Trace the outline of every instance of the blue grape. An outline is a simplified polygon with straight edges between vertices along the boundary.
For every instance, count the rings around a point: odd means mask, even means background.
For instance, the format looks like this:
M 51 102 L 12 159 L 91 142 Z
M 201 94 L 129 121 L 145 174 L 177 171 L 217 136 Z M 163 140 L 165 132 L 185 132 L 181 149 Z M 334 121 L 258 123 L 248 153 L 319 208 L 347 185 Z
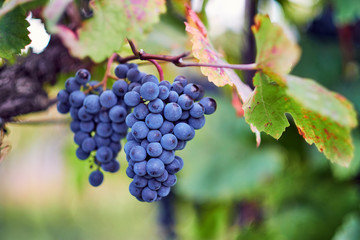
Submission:
M 111 141 L 118 142 L 124 137 L 118 133 L 114 132 L 113 132 L 110 138 L 111 138 Z
M 155 113 L 161 113 L 164 107 L 164 102 L 160 99 L 158 98 L 153 100 L 148 103 L 148 108 L 150 112 Z
M 73 120 L 80 120 L 78 115 L 79 109 L 80 108 L 70 107 L 70 115 Z
M 137 121 L 138 123 L 138 119 L 133 115 L 135 114 L 131 113 L 130 114 L 129 113 L 125 119 L 125 122 L 128 127 L 133 127 L 133 126 Z
M 169 103 L 165 106 L 164 111 L 164 115 L 165 119 L 169 120 L 170 121 L 175 121 L 179 120 L 182 114 L 182 110 L 178 103 Z
M 194 102 L 192 98 L 188 95 L 187 94 L 184 94 L 180 95 L 177 102 L 180 106 L 182 109 L 183 110 L 190 110 L 193 106 Z
M 164 120 L 162 115 L 160 114 L 151 113 L 147 115 L 145 119 L 146 126 L 151 129 L 159 129 L 162 125 Z
M 83 151 L 81 147 L 78 147 L 76 151 L 76 157 L 81 160 L 86 160 L 90 155 L 90 153 Z
M 137 121 L 132 127 L 132 133 L 136 139 L 142 139 L 146 138 L 149 131 L 149 129 L 144 122 L 140 121 Z
M 111 124 L 113 131 L 114 131 L 120 134 L 126 134 L 128 129 L 128 128 L 125 122 L 122 122 L 118 123 L 113 123 Z
M 174 91 L 170 91 L 169 93 L 168 100 L 170 102 L 177 102 L 179 95 L 178 93 Z
M 99 112 L 101 107 L 100 105 L 100 101 L 98 96 L 92 94 L 85 97 L 83 106 L 88 113 L 95 114 Z
M 156 142 L 151 142 L 153 143 L 149 143 L 147 146 L 146 152 L 147 152 L 149 156 L 154 157 L 156 157 L 160 156 L 163 150 L 163 149 L 160 143 Z
M 126 76 L 129 81 L 132 82 L 140 82 L 142 77 L 142 75 L 138 69 L 136 68 L 133 68 L 129 69 Z
M 153 75 L 150 74 L 146 75 L 142 78 L 141 83 L 143 84 L 147 82 L 152 82 L 156 84 L 160 83 L 159 82 L 159 80 Z
M 126 78 L 127 73 L 129 69 L 129 67 L 125 64 L 121 64 L 117 65 L 114 71 L 115 75 L 119 78 Z
M 178 76 L 174 79 L 174 82 L 178 82 L 176 81 L 180 82 L 183 87 L 185 87 L 188 83 L 188 81 L 185 76 L 180 75 Z
M 89 133 L 81 132 L 83 131 L 79 131 L 75 133 L 74 138 L 74 142 L 79 145 L 81 145 L 84 140 L 90 136 Z
M 131 82 L 133 83 L 130 83 L 128 87 L 128 91 L 134 91 L 139 93 L 140 95 L 140 90 L 137 89 L 141 87 L 141 84 L 136 82 Z
M 115 82 L 112 87 L 112 91 L 119 97 L 121 97 L 125 95 L 127 93 L 128 89 L 128 85 L 126 81 L 122 80 L 119 80 L 115 81 Z
M 89 137 L 85 139 L 84 140 L 81 145 L 81 147 L 84 152 L 88 152 L 88 153 L 94 150 L 95 150 L 96 146 L 96 144 L 93 138 Z
M 146 164 L 146 170 L 148 174 L 152 177 L 158 177 L 162 175 L 165 169 L 164 163 L 159 159 L 157 158 L 151 158 Z
M 158 85 L 160 86 L 158 87 L 163 86 L 164 86 L 170 90 L 171 86 L 171 83 L 169 81 L 165 80 L 161 81 Z
M 57 100 L 62 103 L 68 103 L 69 99 L 69 93 L 65 90 L 60 90 L 57 95 Z
M 212 98 L 207 97 L 202 99 L 201 99 L 199 103 L 203 105 L 205 109 L 205 114 L 211 114 L 215 112 L 217 107 L 216 101 Z
M 114 122 L 117 123 L 124 122 L 124 121 L 126 117 L 127 113 L 126 109 L 118 105 L 116 105 L 112 107 L 109 112 L 109 117 L 113 123 Z
M 205 124 L 205 117 L 203 116 L 199 118 L 195 118 L 191 117 L 188 119 L 188 124 L 195 129 L 201 129 Z
M 167 86 L 160 85 L 159 88 L 159 95 L 158 97 L 162 100 L 166 100 L 169 96 L 170 92 L 169 88 L 165 87 Z
M 93 121 L 81 121 L 80 123 L 80 127 L 81 131 L 89 133 L 95 128 L 95 125 Z
M 83 121 L 91 121 L 89 120 L 93 119 L 93 115 L 89 113 L 86 111 L 84 106 L 80 108 L 78 112 L 78 118 Z
M 152 190 L 156 191 L 156 190 L 160 189 L 160 188 L 162 184 L 158 181 L 154 179 L 150 179 L 148 182 L 148 187 Z
M 75 120 L 70 123 L 70 127 L 71 131 L 75 133 L 79 131 L 80 129 L 80 122 Z
M 176 81 L 171 85 L 171 90 L 177 92 L 179 95 L 183 93 L 184 88 L 182 84 L 180 83 L 182 82 Z
M 68 78 L 65 83 L 65 87 L 66 91 L 70 93 L 74 91 L 80 90 L 80 84 L 78 84 L 74 77 L 70 77 L 72 78 Z
M 161 186 L 157 191 L 158 196 L 163 197 L 169 196 L 168 195 L 170 192 L 170 187 L 165 186 Z
M 144 161 L 146 157 L 146 151 L 143 147 L 139 146 L 135 146 L 130 150 L 130 154 L 129 154 L 132 160 L 136 162 Z
M 57 108 L 58 112 L 64 114 L 68 113 L 70 109 L 70 105 L 66 103 L 64 103 L 58 102 L 57 104 Z
M 165 134 L 161 139 L 161 145 L 164 149 L 169 150 L 174 150 L 176 147 L 178 143 L 178 140 L 175 135 L 171 134 Z
M 156 200 L 157 196 L 157 192 L 150 189 L 151 188 L 145 187 L 142 191 L 141 196 L 144 201 L 148 202 L 152 202 Z
M 120 142 L 116 141 L 118 142 L 111 142 L 109 146 L 112 151 L 113 151 L 114 155 L 114 156 L 118 154 L 120 151 L 122 146 L 121 146 Z
M 107 138 L 105 137 L 110 137 L 113 132 L 112 128 L 110 123 L 99 123 L 96 127 L 96 134 L 97 134 L 102 137 Z
M 190 115 L 189 111 L 185 110 L 184 111 L 183 109 L 182 114 L 180 118 L 180 120 L 187 120 L 188 119 Z
M 199 118 L 203 116 L 205 112 L 205 109 L 203 105 L 199 103 L 196 102 L 190 110 L 190 115 L 194 118 Z
M 167 170 L 169 174 L 174 174 L 181 170 L 183 167 L 183 161 L 180 157 L 176 156 L 175 157 L 175 158 L 170 164 L 166 165 L 165 169 Z
M 130 178 L 134 178 L 135 174 L 135 172 L 134 172 L 132 167 L 130 166 L 128 166 L 126 170 L 126 175 Z
M 140 144 L 135 141 L 128 141 L 124 146 L 124 152 L 128 155 L 130 155 L 130 152 L 132 148 L 136 146 L 140 146 Z
M 135 107 L 133 111 L 133 115 L 137 118 L 136 119 L 140 120 L 144 120 L 147 115 L 149 112 L 148 107 L 143 103 L 141 103 Z
M 196 99 L 200 96 L 201 91 L 200 90 L 201 88 L 196 84 L 191 83 L 187 84 L 184 88 L 184 93 L 188 95 L 193 99 L 195 100 Z
M 174 132 L 173 131 L 174 127 L 174 124 L 172 122 L 165 120 L 159 130 L 160 130 L 161 134 L 164 135 L 168 133 Z
M 170 164 L 175 158 L 175 152 L 173 151 L 163 150 L 162 154 L 158 157 L 164 164 Z
M 142 140 L 140 145 L 145 149 L 146 149 L 149 143 L 150 142 L 146 139 L 144 139 Z
M 152 82 L 147 82 L 143 84 L 140 89 L 140 94 L 142 98 L 149 101 L 153 100 L 157 98 L 159 94 L 159 89 L 158 85 Z
M 75 80 L 76 80 L 78 84 L 83 85 L 85 85 L 88 81 L 89 83 L 89 81 L 91 77 L 91 75 L 89 71 L 85 69 L 80 69 L 76 72 L 75 76 Z
M 120 163 L 118 161 L 114 160 L 115 161 L 112 161 L 108 163 L 101 164 L 102 169 L 105 171 L 109 172 L 114 173 L 118 171 L 119 171 L 120 167 Z
M 163 182 L 167 180 L 168 176 L 168 172 L 165 170 L 163 174 L 160 176 L 156 178 L 155 179 L 159 182 Z
M 136 175 L 134 178 L 134 180 L 136 176 L 142 176 L 146 175 L 147 171 L 146 173 L 146 168 L 147 162 L 145 161 L 141 161 L 143 162 L 136 162 L 134 165 L 133 169 Z
M 162 183 L 164 186 L 171 187 L 175 185 L 177 181 L 177 179 L 176 175 L 172 174 L 169 174 L 167 180 Z
M 142 189 L 143 188 L 135 187 L 137 186 L 133 183 L 135 182 L 131 182 L 129 186 L 129 190 L 130 194 L 138 198 L 141 197 Z
M 112 150 L 109 147 L 103 146 L 99 148 L 98 148 L 96 152 L 96 157 L 99 162 L 104 163 L 111 161 L 113 158 L 113 154 Z
M 148 133 L 147 138 L 148 142 L 160 142 L 162 135 L 160 131 L 158 130 L 150 130 Z
M 108 146 L 110 144 L 111 140 L 108 138 L 104 138 L 96 134 L 95 133 L 94 138 L 97 148 L 99 148 L 103 146 Z
M 110 108 L 114 106 L 117 102 L 118 101 L 116 96 L 112 90 L 107 90 L 103 92 L 102 93 L 99 98 L 101 106 L 105 107 L 106 108 Z
M 131 107 L 133 107 L 139 104 L 141 100 L 140 98 L 140 94 L 134 91 L 129 91 L 131 92 L 127 92 L 124 96 L 124 100 L 125 104 Z
M 180 140 L 184 140 L 186 141 L 192 139 L 192 138 L 194 134 L 194 129 L 189 125 L 185 123 L 181 122 L 177 124 L 176 124 L 174 128 L 174 135 Z
M 178 140 L 178 143 L 175 149 L 173 150 L 180 150 L 184 149 L 186 145 L 186 141 L 180 140 Z
M 96 187 L 102 184 L 104 177 L 102 172 L 98 170 L 96 170 L 92 172 L 89 177 L 89 182 L 92 186 Z

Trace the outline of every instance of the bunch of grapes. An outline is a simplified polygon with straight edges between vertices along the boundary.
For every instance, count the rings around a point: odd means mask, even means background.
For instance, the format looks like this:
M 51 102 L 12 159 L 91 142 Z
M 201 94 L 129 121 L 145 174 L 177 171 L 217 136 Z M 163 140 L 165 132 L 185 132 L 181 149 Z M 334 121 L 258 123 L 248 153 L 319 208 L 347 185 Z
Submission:
M 99 186 L 104 179 L 100 167 L 105 171 L 114 172 L 119 170 L 119 162 L 115 159 L 121 148 L 120 140 L 125 137 L 128 139 L 124 147 L 128 164 L 126 171 L 127 176 L 133 179 L 129 187 L 129 192 L 139 200 L 149 202 L 157 201 L 168 195 L 171 187 L 176 184 L 177 178 L 175 174 L 183 168 L 184 163 L 181 157 L 175 155 L 175 151 L 184 149 L 186 142 L 194 138 L 196 130 L 202 128 L 205 123 L 205 115 L 214 113 L 216 109 L 215 99 L 204 97 L 204 89 L 198 84 L 188 83 L 187 79 L 183 76 L 176 77 L 173 83 L 166 81 L 160 81 L 153 75 L 149 75 L 139 71 L 136 64 L 119 64 L 115 69 L 115 75 L 120 79 L 114 82 L 111 90 L 94 89 L 95 82 L 89 82 L 90 78 L 89 72 L 82 69 L 77 72 L 75 77 L 67 80 L 65 84 L 66 89 L 59 92 L 58 97 L 58 112 L 63 113 L 69 112 L 73 120 L 70 126 L 75 135 L 74 140 L 79 146 L 76 152 L 77 158 L 84 160 L 93 154 L 93 161 L 99 167 L 89 175 L 89 183 L 94 186 Z M 81 89 L 90 92 L 86 95 Z M 132 130 L 127 133 L 128 127 Z
M 101 88 L 92 88 L 99 82 L 93 81 L 89 82 L 91 77 L 89 72 L 84 69 L 80 69 L 75 76 L 68 79 L 65 83 L 65 89 L 60 91 L 57 96 L 58 101 L 57 108 L 60 113 L 65 114 L 69 112 L 72 119 L 70 127 L 74 134 L 74 141 L 78 146 L 76 153 L 77 159 L 84 160 L 90 158 L 91 164 L 97 166 L 96 170 L 92 171 L 89 177 L 89 181 L 92 186 L 98 186 L 103 182 L 104 176 L 101 170 L 113 173 L 119 171 L 120 165 L 116 158 L 121 148 L 120 140 L 126 137 L 128 128 L 125 123 L 125 119 L 129 109 L 123 102 L 123 97 L 127 91 L 122 89 L 127 87 L 127 83 L 122 80 L 116 81 L 112 90 L 104 90 Z M 85 94 L 82 90 L 87 90 L 88 94 Z
M 216 109 L 216 102 L 211 98 L 203 98 L 204 94 L 203 88 L 200 85 L 189 83 L 185 77 L 181 76 L 176 77 L 173 83 L 166 81 L 159 82 L 155 76 L 151 75 L 145 75 L 137 70 L 127 70 L 125 65 L 119 65 L 116 70 L 126 76 L 130 82 L 128 91 L 124 97 L 124 101 L 127 106 L 133 107 L 133 112 L 126 117 L 126 124 L 132 130 L 127 135 L 127 142 L 124 147 L 127 158 L 129 164 L 126 172 L 129 177 L 133 179 L 129 188 L 131 194 L 141 201 L 151 202 L 159 200 L 169 194 L 171 187 L 175 185 L 177 179 L 175 174 L 183 168 L 183 161 L 179 156 L 175 156 L 175 151 L 184 149 L 187 141 L 189 141 L 195 137 L 195 130 L 203 127 L 205 123 L 205 119 L 204 114 L 212 114 Z

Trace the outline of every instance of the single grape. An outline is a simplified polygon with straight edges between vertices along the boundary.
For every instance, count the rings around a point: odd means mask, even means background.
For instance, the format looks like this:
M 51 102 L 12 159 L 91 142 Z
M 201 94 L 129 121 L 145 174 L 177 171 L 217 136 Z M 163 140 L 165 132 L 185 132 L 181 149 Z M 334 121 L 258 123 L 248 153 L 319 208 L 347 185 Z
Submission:
M 164 135 L 168 133 L 172 133 L 174 128 L 174 124 L 172 122 L 165 120 L 159 130 L 160 130 L 161 134 Z
M 200 100 L 200 104 L 202 104 L 204 106 L 205 110 L 205 114 L 211 114 L 215 112 L 217 107 L 216 101 L 212 98 L 207 97 L 205 98 L 204 98 Z
M 184 88 L 188 83 L 188 81 L 185 76 L 179 75 L 180 76 L 175 77 L 174 82 L 178 82 L 177 81 L 181 83 Z
M 108 163 L 101 164 L 102 169 L 105 171 L 109 172 L 114 173 L 118 171 L 119 171 L 120 167 L 120 163 L 118 161 L 114 160 L 115 161 L 112 161 Z
M 184 93 L 190 96 L 191 98 L 195 100 L 196 99 L 200 96 L 200 89 L 199 85 L 191 83 L 187 84 L 184 88 Z
M 71 77 L 67 79 L 65 83 L 65 87 L 66 91 L 70 93 L 74 91 L 80 90 L 80 84 L 78 84 L 74 77 Z
M 142 98 L 149 101 L 153 100 L 157 98 L 159 93 L 159 89 L 158 85 L 152 82 L 147 82 L 143 84 L 140 89 L 140 94 Z
M 141 197 L 142 189 L 143 188 L 135 187 L 137 186 L 133 183 L 135 182 L 131 182 L 129 186 L 129 190 L 130 194 L 138 198 Z
M 148 202 L 152 202 L 156 200 L 157 196 L 157 192 L 150 189 L 151 188 L 145 187 L 142 191 L 141 196 L 144 201 Z
M 94 150 L 95 150 L 96 146 L 95 140 L 93 138 L 89 137 L 85 139 L 84 140 L 81 145 L 81 147 L 84 152 L 88 152 L 89 153 Z
M 95 126 L 94 122 L 92 121 L 81 121 L 80 123 L 80 127 L 81 131 L 89 133 L 94 130 Z
M 91 114 L 95 114 L 99 112 L 101 107 L 100 105 L 100 101 L 98 96 L 96 95 L 91 94 L 87 96 L 86 96 L 84 100 L 84 107 L 86 111 L 87 112 Z
M 89 182 L 92 186 L 96 187 L 102 184 L 104 177 L 102 172 L 98 170 L 96 170 L 92 172 L 89 177 Z
M 134 146 L 130 151 L 130 156 L 133 161 L 138 162 L 145 160 L 146 156 L 146 151 L 143 147 L 139 146 Z
M 137 121 L 132 127 L 132 133 L 134 137 L 138 139 L 142 139 L 146 138 L 149 131 L 149 129 L 144 122 L 140 121 Z
M 64 103 L 58 102 L 57 104 L 57 108 L 58 112 L 64 114 L 68 113 L 70 109 L 70 105 L 66 103 Z
M 169 174 L 167 180 L 162 183 L 164 186 L 171 187 L 175 185 L 177 181 L 177 179 L 176 175 L 172 174 Z
M 203 116 L 205 112 L 205 109 L 203 105 L 197 102 L 196 102 L 190 110 L 190 115 L 194 118 L 199 118 Z
M 153 100 L 148 103 L 148 108 L 150 112 L 155 113 L 161 113 L 164 107 L 164 102 L 160 99 L 158 98 Z
M 175 158 L 175 152 L 173 151 L 163 150 L 162 154 L 158 157 L 164 164 L 170 164 Z
M 136 162 L 134 165 L 133 169 L 136 175 L 139 176 L 143 176 L 147 173 L 146 170 L 146 166 L 147 162 L 145 161 L 141 161 L 143 162 Z M 134 179 L 135 181 L 135 177 L 136 177 L 135 175 Z
M 138 104 L 135 108 L 134 107 L 133 114 L 136 118 L 136 119 L 140 120 L 144 120 L 146 116 L 147 116 L 149 112 L 148 107 L 143 103 Z
M 89 133 L 84 132 L 80 131 L 79 131 L 75 133 L 74 138 L 74 142 L 80 146 L 84 140 L 90 136 Z
M 70 123 L 70 127 L 71 131 L 75 133 L 79 131 L 80 129 L 80 121 L 77 121 L 75 120 Z
M 96 127 L 96 134 L 97 134 L 102 137 L 107 138 L 105 137 L 110 137 L 112 135 L 113 131 L 110 123 L 101 123 L 103 122 L 99 123 Z
M 78 84 L 83 85 L 84 85 L 89 82 L 89 81 L 91 77 L 91 75 L 89 71 L 85 69 L 80 69 L 76 72 L 75 76 L 75 80 L 76 80 Z
M 112 107 L 109 112 L 109 117 L 113 123 L 114 122 L 117 123 L 124 122 L 124 121 L 126 117 L 127 113 L 126 109 L 118 105 L 116 105 Z
M 182 110 L 178 103 L 169 103 L 165 106 L 164 111 L 164 116 L 166 120 L 171 121 L 175 121 L 179 120 L 182 114 Z
M 165 170 L 163 174 L 159 177 L 155 178 L 157 181 L 162 182 L 166 181 L 168 177 L 168 172 Z
M 180 83 L 182 82 L 176 81 L 171 85 L 171 88 L 169 88 L 173 91 L 177 92 L 179 95 L 183 93 L 184 88 L 182 84 Z
M 169 96 L 170 92 L 169 88 L 165 87 L 167 86 L 161 85 L 159 87 L 159 95 L 158 97 L 162 100 L 166 100 Z
M 169 150 L 174 150 L 176 147 L 178 143 L 178 140 L 175 135 L 171 134 L 165 134 L 161 139 L 161 145 L 164 149 Z
M 195 129 L 201 129 L 205 124 L 205 117 L 203 116 L 199 118 L 195 118 L 191 117 L 188 119 L 188 124 Z
M 138 123 L 138 119 L 133 115 L 135 114 L 131 113 L 130 114 L 129 113 L 125 119 L 125 122 L 127 126 L 131 128 L 137 121 Z
M 70 107 L 70 115 L 73 120 L 80 120 L 78 115 L 79 109 L 80 108 Z
M 83 151 L 81 147 L 78 147 L 76 151 L 76 155 L 79 160 L 86 160 L 90 155 L 90 153 Z
M 103 92 L 102 93 L 99 98 L 101 106 L 105 107 L 106 108 L 110 108 L 114 106 L 117 102 L 118 101 L 116 96 L 112 90 L 107 90 Z
M 133 107 L 139 104 L 141 100 L 140 98 L 140 94 L 134 91 L 129 91 L 131 92 L 127 92 L 124 96 L 124 100 L 125 104 L 131 107 Z
M 147 138 L 148 142 L 160 142 L 162 135 L 160 131 L 158 130 L 150 130 L 148 133 Z
M 109 147 L 103 146 L 99 148 L 98 148 L 96 152 L 96 157 L 99 162 L 103 163 L 110 162 L 113 158 L 113 154 L 112 150 Z
M 146 166 L 146 170 L 148 174 L 152 177 L 158 177 L 162 175 L 165 169 L 164 163 L 159 159 L 157 158 L 152 158 L 147 162 Z
M 180 140 L 184 140 L 186 141 L 192 139 L 194 134 L 195 134 L 194 129 L 189 125 L 185 123 L 181 122 L 177 124 L 176 124 L 174 128 L 174 135 Z
M 147 147 L 149 143 L 150 142 L 146 139 L 144 139 L 142 140 L 140 145 L 145 149 L 147 149 Z
M 95 133 L 94 138 L 97 148 L 100 148 L 102 146 L 108 146 L 110 144 L 111 140 L 109 138 L 105 138 L 100 136 L 97 134 L 96 135 Z
M 99 120 L 102 122 L 109 123 L 111 121 L 109 117 L 109 113 L 108 109 L 102 108 L 99 113 L 98 116 L 99 116 Z
M 115 75 L 119 78 L 126 78 L 127 73 L 129 69 L 129 67 L 125 64 L 121 64 L 117 65 L 114 71 Z
M 152 82 L 156 84 L 160 83 L 159 82 L 159 80 L 153 75 L 149 74 L 147 75 L 146 75 L 142 78 L 141 83 L 142 84 L 146 83 L 147 82 Z
M 192 98 L 188 95 L 187 94 L 184 94 L 180 95 L 177 102 L 180 106 L 182 109 L 183 110 L 190 110 L 193 106 L 194 102 Z
M 164 86 L 170 90 L 171 86 L 171 83 L 169 81 L 165 80 L 164 80 L 160 82 L 159 85 L 160 86 Z
M 148 182 L 148 187 L 152 190 L 156 191 L 156 190 L 160 189 L 161 185 L 162 185 L 161 182 L 158 181 L 154 179 L 150 179 Z
M 147 115 L 145 119 L 146 126 L 150 129 L 159 129 L 162 125 L 164 120 L 162 115 L 160 114 L 151 113 Z
M 57 100 L 62 103 L 68 103 L 69 99 L 69 93 L 65 90 L 60 90 L 57 95 Z
M 130 140 L 130 141 L 127 142 L 124 146 L 124 153 L 125 151 L 126 155 L 130 155 L 130 152 L 132 148 L 136 146 L 140 146 L 140 144 L 135 141 Z
M 166 165 L 165 169 L 167 170 L 169 174 L 174 174 L 181 170 L 183 167 L 183 161 L 180 157 L 176 156 L 175 157 L 175 158 L 170 164 Z
M 186 141 L 180 140 L 178 140 L 178 143 L 175 149 L 173 150 L 180 150 L 184 149 L 186 145 Z
M 184 110 L 183 109 L 182 114 L 180 118 L 180 120 L 187 120 L 189 118 L 190 114 L 188 110 Z
M 137 68 L 133 68 L 129 69 L 126 76 L 129 81 L 132 82 L 140 82 L 142 77 L 142 76 L 140 72 Z
M 93 115 L 91 114 L 86 111 L 84 106 L 80 108 L 78 112 L 78 118 L 82 121 L 91 121 L 89 120 L 93 119 Z
M 134 172 L 132 167 L 128 166 L 130 167 L 127 167 L 126 171 L 126 175 L 130 178 L 134 178 L 135 174 L 135 172 Z
M 152 142 L 147 145 L 147 147 L 146 151 L 148 155 L 152 157 L 156 157 L 160 156 L 163 150 L 163 149 L 160 143 L 156 142 Z
M 114 155 L 115 158 L 116 156 L 120 151 L 122 146 L 121 145 L 119 141 L 116 142 L 112 141 L 109 145 L 110 149 L 113 151 Z

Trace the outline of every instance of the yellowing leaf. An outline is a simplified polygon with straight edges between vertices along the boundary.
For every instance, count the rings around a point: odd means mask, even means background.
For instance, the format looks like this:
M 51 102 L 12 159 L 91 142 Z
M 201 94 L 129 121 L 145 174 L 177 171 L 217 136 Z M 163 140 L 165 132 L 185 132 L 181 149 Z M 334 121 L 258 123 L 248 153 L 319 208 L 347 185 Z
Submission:
M 268 16 L 260 15 L 256 15 L 255 20 L 255 25 L 252 26 L 252 30 L 254 34 L 256 42 L 257 49 L 257 53 L 256 62 L 263 72 L 270 73 L 276 73 L 281 75 L 289 73 L 295 65 L 299 59 L 300 55 L 300 49 L 298 45 L 294 42 L 288 38 L 281 27 L 271 22 Z
M 106 59 L 114 52 L 120 50 L 126 37 L 128 37 L 134 40 L 142 39 L 155 23 L 159 21 L 159 15 L 166 11 L 165 0 L 103 0 L 101 1 L 91 1 L 91 8 L 94 10 L 93 17 L 85 21 L 81 27 L 75 32 L 64 26 L 56 26 L 54 32 L 60 36 L 63 42 L 69 49 L 72 55 L 80 58 L 84 58 L 88 56 L 95 62 L 100 62 Z

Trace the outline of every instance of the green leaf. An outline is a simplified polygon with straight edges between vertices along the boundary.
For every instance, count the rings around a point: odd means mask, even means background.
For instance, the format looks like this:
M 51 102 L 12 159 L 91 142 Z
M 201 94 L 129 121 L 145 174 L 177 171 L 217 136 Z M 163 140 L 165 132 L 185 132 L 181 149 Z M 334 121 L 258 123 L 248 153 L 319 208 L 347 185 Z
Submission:
M 343 166 L 348 166 L 353 156 L 353 146 L 350 133 L 351 128 L 356 126 L 357 122 L 355 112 L 351 104 L 343 97 L 335 93 L 329 91 L 312 81 L 292 76 L 288 76 L 282 81 L 287 83 L 287 88 L 278 85 L 274 79 L 263 73 L 259 72 L 254 76 L 254 84 L 256 87 L 250 99 L 244 105 L 245 117 L 247 122 L 254 125 L 260 131 L 264 131 L 277 139 L 281 136 L 286 127 L 290 125 L 284 113 L 289 113 L 293 118 L 299 132 L 309 144 L 314 143 L 320 152 L 324 152 L 325 156 L 333 162 L 337 163 Z
M 281 27 L 271 22 L 268 16 L 258 14 L 255 18 L 255 25 L 252 26 L 252 30 L 254 34 L 256 42 L 257 49 L 257 53 L 256 62 L 258 66 L 262 71 L 270 73 L 285 74 L 289 73 L 299 59 L 300 55 L 300 49 L 298 45 L 294 42 L 288 38 Z
M 188 198 L 200 201 L 213 201 L 224 200 L 247 197 L 260 187 L 267 184 L 268 179 L 279 173 L 282 168 L 282 163 L 284 156 L 282 153 L 282 149 L 275 146 L 265 146 L 259 151 L 254 144 L 250 141 L 252 134 L 243 118 L 233 121 L 236 114 L 230 102 L 219 99 L 217 100 L 218 106 L 217 111 L 214 115 L 206 117 L 206 124 L 202 130 L 197 132 L 194 139 L 180 154 L 186 163 L 179 177 L 182 180 L 177 183 L 177 190 L 182 194 Z
M 359 19 L 360 17 L 360 1 L 356 0 L 334 0 L 332 1 L 335 6 L 335 20 L 337 24 L 341 25 L 345 25 L 353 23 Z
M 336 233 L 332 239 L 333 240 L 356 240 L 360 239 L 360 218 L 358 214 L 353 213 L 348 216 L 341 227 L 340 228 Z
M 18 7 L 13 10 L 5 15 L 0 19 L 0 58 L 4 58 L 9 60 L 13 60 L 16 55 L 21 53 L 21 49 L 22 49 L 31 42 L 30 38 L 28 37 L 29 31 L 26 29 L 30 26 L 26 19 L 26 11 L 22 7 Z
M 93 1 L 91 2 L 94 13 L 92 18 L 85 21 L 81 27 L 76 33 L 64 26 L 57 26 L 53 33 L 57 33 L 61 38 L 63 42 L 69 49 L 73 56 L 81 58 L 89 57 L 96 62 L 100 62 L 106 59 L 114 52 L 120 50 L 126 37 L 136 40 L 143 39 L 146 33 L 150 31 L 153 24 L 159 21 L 159 14 L 165 12 L 165 0 L 104 0 L 102 1 Z

